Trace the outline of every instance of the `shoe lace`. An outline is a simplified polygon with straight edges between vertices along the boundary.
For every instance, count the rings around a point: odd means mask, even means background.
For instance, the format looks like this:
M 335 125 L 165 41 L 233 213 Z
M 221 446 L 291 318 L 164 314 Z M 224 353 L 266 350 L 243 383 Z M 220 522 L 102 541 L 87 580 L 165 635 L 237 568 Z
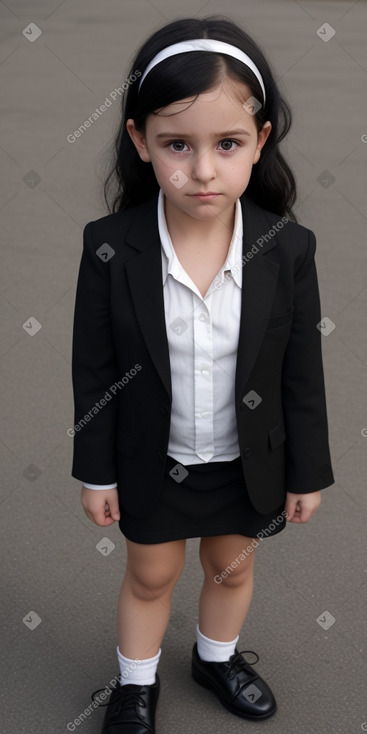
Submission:
M 145 692 L 142 692 L 140 686 L 134 685 L 133 687 L 124 685 L 123 687 L 119 685 L 118 689 L 120 694 L 115 711 L 109 722 L 111 723 L 116 722 L 124 709 L 136 704 L 144 708 L 148 705 L 147 704 L 144 698 Z M 95 694 L 106 689 L 99 689 L 91 695 L 93 701 Z M 108 702 L 105 704 L 99 704 L 99 706 L 107 706 Z
M 254 677 L 257 677 L 251 666 L 259 661 L 259 657 L 256 652 L 250 650 L 238 651 L 236 650 L 234 654 L 230 658 L 227 664 L 228 666 L 228 674 L 230 679 L 233 679 L 236 674 L 242 671 L 244 671 Z M 250 664 L 241 656 L 247 653 L 249 653 L 256 656 L 257 660 L 254 661 L 254 663 Z

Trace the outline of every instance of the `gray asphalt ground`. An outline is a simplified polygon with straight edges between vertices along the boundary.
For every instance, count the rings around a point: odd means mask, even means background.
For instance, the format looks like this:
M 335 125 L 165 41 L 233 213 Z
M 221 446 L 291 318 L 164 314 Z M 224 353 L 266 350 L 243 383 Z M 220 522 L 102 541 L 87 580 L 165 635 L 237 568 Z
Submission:
M 336 483 L 323 491 L 321 507 L 307 525 L 289 524 L 283 532 L 262 542 L 256 551 L 254 595 L 237 648 L 255 650 L 260 657 L 256 667 L 272 688 L 279 704 L 276 715 L 261 723 L 238 719 L 224 709 L 213 694 L 198 686 L 189 675 L 202 573 L 198 557 L 199 539 L 187 540 L 187 564 L 174 592 L 171 618 L 163 644 L 159 670 L 162 686 L 157 717 L 158 734 L 197 732 L 201 734 L 240 733 L 356 734 L 367 729 L 367 576 L 366 547 L 367 496 L 366 323 L 367 287 L 366 273 L 367 49 L 367 5 L 365 1 L 229 0 L 225 3 L 188 0 L 183 4 L 162 0 L 0 1 L 1 149 L 2 174 L 0 196 L 2 265 L 0 278 L 1 326 L 0 378 L 2 391 L 1 430 L 1 646 L 2 676 L 0 713 L 4 734 L 99 734 L 105 708 L 90 708 L 92 692 L 107 685 L 117 673 L 117 600 L 126 561 L 125 541 L 116 524 L 106 530 L 91 523 L 80 504 L 81 483 L 71 477 L 72 441 L 66 431 L 74 424 L 71 379 L 71 339 L 76 280 L 81 255 L 83 226 L 106 213 L 100 193 L 104 156 L 118 118 L 118 101 L 72 144 L 67 139 L 124 79 L 135 48 L 154 30 L 173 19 L 223 12 L 251 32 L 267 53 L 294 112 L 294 125 L 284 148 L 297 175 L 300 199 L 296 211 L 300 222 L 315 231 L 322 316 L 331 319 L 336 328 L 322 340 L 332 456 Z M 42 33 L 33 43 L 23 32 L 33 22 Z M 96 547 L 106 536 L 115 546 L 106 557 Z M 24 326 L 32 318 L 42 327 L 31 337 Z M 74 723 L 87 708 L 83 723 Z

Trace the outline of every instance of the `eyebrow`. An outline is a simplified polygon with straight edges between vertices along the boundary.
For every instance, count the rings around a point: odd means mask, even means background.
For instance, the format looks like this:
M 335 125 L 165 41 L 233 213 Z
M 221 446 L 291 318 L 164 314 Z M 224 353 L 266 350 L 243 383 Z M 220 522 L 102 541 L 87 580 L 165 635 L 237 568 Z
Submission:
M 250 135 L 250 133 L 243 129 L 236 129 L 238 130 L 227 131 L 220 133 L 214 133 L 212 138 L 220 138 L 227 137 L 235 135 L 240 135 L 244 134 L 246 135 Z M 157 138 L 169 137 L 174 138 L 189 138 L 190 136 L 186 134 L 166 132 L 164 132 L 157 134 Z

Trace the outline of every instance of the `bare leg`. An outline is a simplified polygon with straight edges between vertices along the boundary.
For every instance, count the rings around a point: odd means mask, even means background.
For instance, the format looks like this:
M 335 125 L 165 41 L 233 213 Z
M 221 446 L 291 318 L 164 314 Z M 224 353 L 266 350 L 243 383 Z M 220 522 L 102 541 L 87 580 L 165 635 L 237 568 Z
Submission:
M 241 535 L 228 535 L 202 538 L 200 546 L 200 559 L 205 575 L 199 603 L 199 629 L 202 634 L 214 640 L 228 642 L 232 640 L 239 634 L 250 605 L 253 591 L 253 572 L 255 549 L 241 561 L 239 556 L 243 549 L 250 545 L 252 539 Z M 227 578 L 221 577 L 222 572 L 227 568 Z M 236 562 L 236 568 L 231 567 L 232 562 Z
M 125 539 L 128 554 L 126 571 L 121 588 L 118 605 L 118 641 L 120 652 L 126 657 L 133 659 L 145 659 L 155 656 L 158 652 L 169 622 L 172 593 L 184 567 L 186 539 L 158 544 L 139 544 Z

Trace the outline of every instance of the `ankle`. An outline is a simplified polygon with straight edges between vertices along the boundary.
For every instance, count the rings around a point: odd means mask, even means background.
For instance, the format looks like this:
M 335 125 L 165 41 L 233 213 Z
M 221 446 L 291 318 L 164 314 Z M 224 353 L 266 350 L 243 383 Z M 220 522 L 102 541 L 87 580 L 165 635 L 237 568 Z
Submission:
M 228 661 L 231 656 L 235 651 L 236 644 L 239 638 L 239 634 L 233 641 L 224 642 L 211 639 L 202 634 L 198 624 L 196 628 L 196 633 L 198 654 L 201 660 L 208 662 L 223 662 Z
M 161 653 L 161 647 L 155 656 L 145 659 L 135 658 L 137 659 L 131 659 L 124 656 L 120 651 L 119 646 L 116 647 L 119 666 L 120 668 L 120 685 L 132 684 L 139 685 L 151 685 L 155 683 L 156 679 L 156 673 Z

